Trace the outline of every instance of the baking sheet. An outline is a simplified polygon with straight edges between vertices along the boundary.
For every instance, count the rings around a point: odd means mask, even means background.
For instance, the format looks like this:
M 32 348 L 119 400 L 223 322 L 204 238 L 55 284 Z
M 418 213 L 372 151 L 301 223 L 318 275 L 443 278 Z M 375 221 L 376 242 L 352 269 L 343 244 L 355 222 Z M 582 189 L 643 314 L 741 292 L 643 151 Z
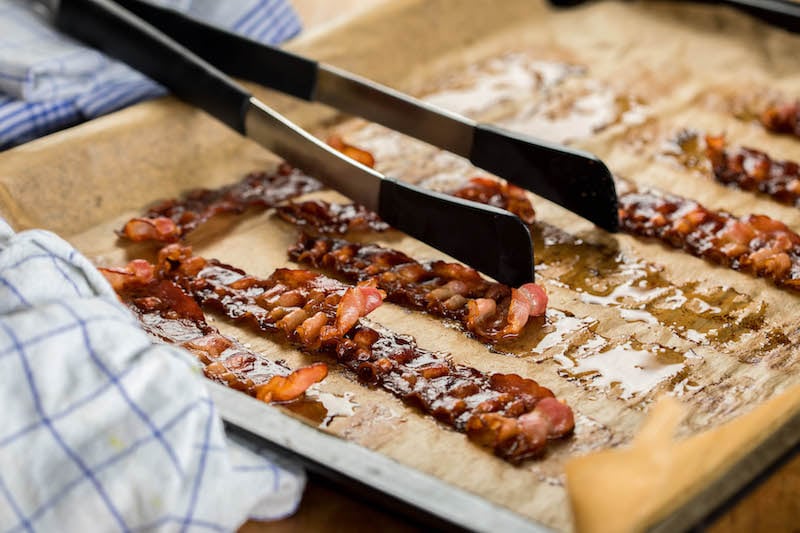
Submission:
M 722 188 L 660 156 L 662 143 L 679 127 L 725 130 L 732 140 L 764 148 L 781 157 L 800 159 L 800 141 L 767 135 L 759 127 L 732 117 L 731 109 L 739 97 L 776 91 L 800 95 L 799 39 L 724 9 L 687 5 L 599 3 L 557 13 L 536 1 L 462 2 L 438 0 L 394 2 L 348 23 L 294 44 L 292 48 L 452 107 L 465 106 L 468 114 L 590 149 L 605 159 L 614 172 L 636 182 L 652 184 L 743 215 L 757 209 L 800 229 L 798 211 Z M 353 416 L 335 418 L 327 430 L 554 528 L 566 531 L 574 526 L 564 482 L 564 461 L 591 451 L 630 443 L 660 392 L 675 394 L 689 412 L 676 434 L 690 436 L 740 416 L 800 382 L 794 345 L 800 335 L 800 297 L 664 247 L 622 235 L 610 237 L 550 203 L 536 200 L 538 219 L 596 244 L 577 247 L 588 258 L 620 253 L 637 269 L 650 262 L 660 283 L 694 301 L 676 320 L 673 313 L 651 313 L 656 319 L 631 320 L 637 302 L 604 306 L 569 287 L 576 269 L 537 248 L 537 256 L 549 261 L 539 273 L 551 297 L 550 321 L 563 329 L 547 326 L 514 344 L 492 350 L 438 320 L 386 304 L 373 317 L 399 332 L 413 334 L 424 348 L 450 350 L 454 359 L 485 371 L 513 372 L 536 379 L 574 407 L 577 417 L 576 437 L 554 445 L 547 457 L 514 468 L 380 390 L 367 390 L 344 373 L 334 370 L 320 389 L 354 403 Z M 217 186 L 275 161 L 267 152 L 229 132 L 199 112 L 167 99 L 129 109 L 0 155 L 0 210 L 17 228 L 42 227 L 58 231 L 99 264 L 118 264 L 153 251 L 147 247 L 118 244 L 112 232 L 147 203 L 193 186 Z M 222 218 L 189 236 L 197 253 L 235 264 L 259 276 L 286 265 L 285 250 L 297 235 L 294 229 L 266 213 Z M 471 175 L 476 171 L 461 162 L 358 122 L 335 126 L 349 139 L 375 151 L 380 168 L 410 180 Z M 335 123 L 335 113 L 316 106 L 304 106 L 261 90 L 266 100 L 324 136 Z M 294 367 L 314 359 L 218 321 L 219 328 Z M 380 237 L 380 241 L 422 259 L 442 257 L 436 251 L 397 233 Z M 503 78 L 505 72 L 514 72 L 491 105 L 482 105 L 498 92 L 468 93 L 481 80 Z M 732 314 L 703 312 L 702 304 L 735 301 Z M 653 369 L 644 380 L 615 375 L 615 367 L 635 375 L 637 365 Z M 564 69 L 559 83 L 541 86 Z M 612 363 L 597 354 L 615 354 Z M 733 333 L 714 337 L 712 329 Z M 659 359 L 659 345 L 670 357 Z

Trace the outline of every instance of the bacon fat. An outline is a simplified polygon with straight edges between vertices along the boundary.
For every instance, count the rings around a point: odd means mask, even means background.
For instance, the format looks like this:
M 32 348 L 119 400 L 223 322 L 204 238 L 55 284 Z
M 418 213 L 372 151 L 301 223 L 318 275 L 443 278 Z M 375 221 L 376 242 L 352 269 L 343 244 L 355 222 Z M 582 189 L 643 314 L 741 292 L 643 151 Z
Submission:
M 658 239 L 672 246 L 730 268 L 768 279 L 780 286 L 800 291 L 800 236 L 783 223 L 765 215 L 755 214 L 738 217 L 724 211 L 711 210 L 688 198 L 651 191 L 641 192 L 633 189 L 618 196 L 620 230 L 633 235 Z

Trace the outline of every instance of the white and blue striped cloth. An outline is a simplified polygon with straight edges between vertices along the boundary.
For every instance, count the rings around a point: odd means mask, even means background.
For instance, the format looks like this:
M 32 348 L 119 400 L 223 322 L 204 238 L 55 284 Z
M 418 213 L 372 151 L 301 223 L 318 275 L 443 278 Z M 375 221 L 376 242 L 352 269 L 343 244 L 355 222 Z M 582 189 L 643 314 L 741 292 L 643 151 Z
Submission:
M 185 351 L 162 344 L 153 344 L 98 271 L 66 242 L 49 232 L 35 230 L 14 234 L 0 217 L 0 458 L 0 532 L 63 531 L 232 531 L 248 517 L 267 520 L 284 517 L 295 511 L 305 483 L 304 472 L 259 450 L 250 450 L 227 439 L 194 359 Z
M 55 31 L 43 15 L 35 11 L 30 0 L 0 0 L 0 150 L 4 149 L 146 99 L 164 94 L 164 89 L 137 72 Z M 269 44 L 280 43 L 300 32 L 300 22 L 288 0 L 149 0 L 155 3 L 170 7 L 207 22 Z

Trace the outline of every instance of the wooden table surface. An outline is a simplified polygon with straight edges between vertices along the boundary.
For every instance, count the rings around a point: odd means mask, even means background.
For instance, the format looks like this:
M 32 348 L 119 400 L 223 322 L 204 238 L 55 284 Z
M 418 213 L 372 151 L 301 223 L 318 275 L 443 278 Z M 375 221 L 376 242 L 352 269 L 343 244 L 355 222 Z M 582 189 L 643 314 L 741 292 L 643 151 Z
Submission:
M 240 529 L 240 533 L 284 533 L 345 531 L 349 532 L 374 531 L 379 527 L 381 532 L 392 533 L 401 533 L 421 530 L 421 528 L 390 513 L 358 501 L 344 493 L 319 482 L 310 481 L 298 512 L 288 519 L 270 523 L 250 522 Z M 708 529 L 713 533 L 800 532 L 800 455 L 784 466 L 712 523 Z
M 268 523 L 249 522 L 240 529 L 240 533 L 288 533 L 316 531 L 332 532 L 337 531 L 360 532 L 379 530 L 388 533 L 418 531 L 420 527 L 386 510 L 376 508 L 318 480 L 311 479 L 308 484 L 303 500 L 298 511 L 294 516 L 280 521 Z M 714 533 L 741 532 L 800 532 L 800 455 L 793 458 L 711 524 L 707 528 Z M 338 0 L 334 2 L 323 0 L 293 0 L 294 5 L 304 23 L 306 30 L 316 28 L 392 0 Z

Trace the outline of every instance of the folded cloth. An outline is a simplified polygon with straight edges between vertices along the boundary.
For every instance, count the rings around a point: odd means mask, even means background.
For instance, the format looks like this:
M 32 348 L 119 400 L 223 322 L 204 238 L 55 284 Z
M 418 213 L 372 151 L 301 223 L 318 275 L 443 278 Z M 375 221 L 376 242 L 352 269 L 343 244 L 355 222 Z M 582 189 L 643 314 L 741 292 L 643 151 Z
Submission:
M 38 12 L 31 0 L 0 0 L 0 150 L 101 115 L 145 99 L 165 94 L 163 88 L 130 68 L 57 32 L 50 24 L 45 14 Z M 172 8 L 203 21 L 268 44 L 277 44 L 297 34 L 301 27 L 300 22 L 288 0 L 148 0 L 153 3 Z
M 0 219 L 0 488 L 0 531 L 233 530 L 248 516 L 263 519 L 284 517 L 296 509 L 306 480 L 301 469 L 226 439 L 194 358 L 181 349 L 151 341 L 99 272 L 67 243 L 49 232 L 34 230 L 16 234 Z

